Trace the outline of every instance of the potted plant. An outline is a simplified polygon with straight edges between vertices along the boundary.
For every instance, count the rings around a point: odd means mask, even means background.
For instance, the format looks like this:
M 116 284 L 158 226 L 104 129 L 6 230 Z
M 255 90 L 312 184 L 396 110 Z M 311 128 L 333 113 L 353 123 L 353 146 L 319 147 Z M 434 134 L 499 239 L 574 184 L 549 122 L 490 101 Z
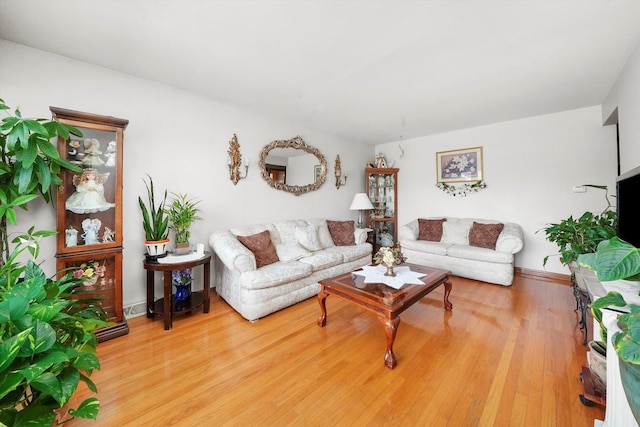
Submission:
M 620 330 L 613 335 L 611 341 L 618 356 L 622 383 L 628 401 L 636 421 L 640 422 L 640 305 L 632 303 L 628 304 L 619 292 L 610 292 L 592 302 L 591 309 L 594 317 L 601 327 L 601 338 L 606 344 L 607 340 L 607 330 L 602 321 L 602 309 L 610 307 L 626 307 L 629 312 L 621 315 L 616 321 Z M 582 255 L 578 258 L 578 263 L 595 271 L 599 280 L 604 282 L 616 280 L 625 280 L 637 282 L 637 289 L 640 289 L 640 249 L 616 237 L 609 240 L 601 242 L 594 253 Z
M 202 219 L 197 214 L 201 211 L 197 206 L 199 202 L 188 198 L 187 194 L 180 194 L 172 193 L 173 199 L 171 203 L 166 207 L 165 211 L 169 218 L 171 225 L 175 233 L 175 254 L 182 254 L 189 253 L 189 249 L 190 227 L 194 221 Z
M 148 181 L 144 181 L 147 192 L 147 206 L 139 195 L 138 200 L 142 214 L 143 220 L 143 225 L 145 232 L 145 243 L 149 257 L 156 258 L 166 256 L 167 246 L 169 242 L 168 235 L 169 230 L 168 227 L 169 219 L 165 210 L 165 206 L 167 197 L 167 191 L 165 190 L 163 200 L 156 206 L 154 185 L 151 176 L 147 175 Z
M 26 210 L 29 202 L 41 196 L 48 204 L 51 199 L 51 190 L 62 184 L 59 174 L 63 168 L 77 173 L 82 171 L 80 167 L 60 157 L 54 138 L 61 137 L 68 140 L 70 135 L 83 136 L 76 127 L 45 119 L 24 119 L 19 109 L 13 110 L 0 98 L 0 111 L 5 111 L 6 115 L 0 124 L 0 266 L 9 258 L 8 223 L 16 224 L 18 208 Z
M 100 367 L 96 353 L 97 339 L 93 331 L 98 327 L 107 326 L 106 314 L 97 300 L 91 298 L 81 286 L 82 279 L 75 278 L 71 272 L 56 280 L 48 278 L 37 264 L 30 259 L 25 266 L 17 261 L 22 252 L 29 250 L 35 259 L 39 251 L 39 239 L 56 233 L 48 231 L 33 231 L 32 227 L 29 232 L 16 237 L 17 245 L 0 268 L 0 425 L 22 425 L 49 426 L 55 423 L 63 423 L 74 417 L 96 419 L 100 402 L 95 398 L 87 398 L 75 409 L 68 408 L 68 402 L 82 380 L 93 392 L 97 392 L 96 386 L 89 378 L 93 370 Z

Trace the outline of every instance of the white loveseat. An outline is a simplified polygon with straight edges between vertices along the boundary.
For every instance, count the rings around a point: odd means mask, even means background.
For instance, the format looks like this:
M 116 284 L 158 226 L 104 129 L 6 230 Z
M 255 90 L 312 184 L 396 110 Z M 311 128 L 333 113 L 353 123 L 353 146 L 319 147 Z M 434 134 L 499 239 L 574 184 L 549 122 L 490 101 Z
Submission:
M 215 285 L 217 294 L 248 320 L 253 321 L 318 294 L 319 290 L 318 281 L 352 271 L 371 263 L 372 259 L 372 246 L 367 241 L 367 232 L 361 229 L 354 228 L 353 235 L 355 245 L 343 246 L 336 246 L 324 218 L 311 220 L 291 220 L 215 231 L 209 238 L 209 244 L 214 253 Z M 256 257 L 237 237 L 254 235 L 267 229 L 278 256 L 278 261 L 257 268 Z
M 400 227 L 398 232 L 403 254 L 407 257 L 407 262 L 451 271 L 453 275 L 501 285 L 508 286 L 512 284 L 514 275 L 514 255 L 522 249 L 524 241 L 521 227 L 514 223 L 502 223 L 498 221 L 468 218 L 440 217 L 424 219 L 431 220 L 445 219 L 442 223 L 442 235 L 439 241 L 418 240 L 419 232 L 419 219 L 414 220 L 407 224 Z M 505 224 L 495 241 L 495 249 L 473 246 L 469 242 L 469 234 L 475 222 L 481 224 Z M 476 230 L 482 227 L 478 226 Z

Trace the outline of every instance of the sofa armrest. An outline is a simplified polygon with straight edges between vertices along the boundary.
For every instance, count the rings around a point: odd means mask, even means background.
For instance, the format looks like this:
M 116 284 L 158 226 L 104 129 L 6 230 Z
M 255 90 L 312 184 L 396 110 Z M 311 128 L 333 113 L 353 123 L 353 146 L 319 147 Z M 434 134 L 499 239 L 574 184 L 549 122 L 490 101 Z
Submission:
M 514 254 L 518 252 L 523 248 L 524 240 L 522 229 L 518 224 L 512 223 L 504 223 L 504 227 L 496 242 L 496 251 Z
M 367 242 L 368 233 L 365 229 L 355 228 L 354 235 L 356 245 L 358 245 L 363 244 Z
M 256 270 L 256 262 L 254 254 L 247 248 L 230 232 L 225 229 L 220 231 L 216 231 L 209 237 L 209 244 L 212 249 L 227 268 L 241 272 Z
M 412 221 L 407 224 L 400 226 L 398 230 L 398 240 L 417 240 L 419 228 L 417 219 Z

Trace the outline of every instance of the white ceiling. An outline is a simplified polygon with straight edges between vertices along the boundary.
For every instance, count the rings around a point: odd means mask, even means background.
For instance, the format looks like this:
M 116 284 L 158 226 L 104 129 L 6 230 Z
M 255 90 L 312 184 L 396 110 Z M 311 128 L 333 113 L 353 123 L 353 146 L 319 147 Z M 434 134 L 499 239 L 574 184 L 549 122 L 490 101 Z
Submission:
M 311 1 L 70 0 L 0 0 L 0 38 L 93 64 L 196 92 L 220 101 L 244 106 L 275 116 L 288 118 L 319 129 L 360 141 L 380 143 L 601 104 L 640 37 L 640 0 L 436 1 Z

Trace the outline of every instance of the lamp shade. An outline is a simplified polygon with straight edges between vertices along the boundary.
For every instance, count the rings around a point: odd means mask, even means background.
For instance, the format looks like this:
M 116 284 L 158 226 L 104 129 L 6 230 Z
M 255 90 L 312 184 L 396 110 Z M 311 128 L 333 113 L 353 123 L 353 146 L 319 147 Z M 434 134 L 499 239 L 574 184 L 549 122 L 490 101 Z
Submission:
M 373 206 L 368 197 L 365 193 L 357 193 L 354 197 L 349 210 L 364 210 L 373 209 Z

